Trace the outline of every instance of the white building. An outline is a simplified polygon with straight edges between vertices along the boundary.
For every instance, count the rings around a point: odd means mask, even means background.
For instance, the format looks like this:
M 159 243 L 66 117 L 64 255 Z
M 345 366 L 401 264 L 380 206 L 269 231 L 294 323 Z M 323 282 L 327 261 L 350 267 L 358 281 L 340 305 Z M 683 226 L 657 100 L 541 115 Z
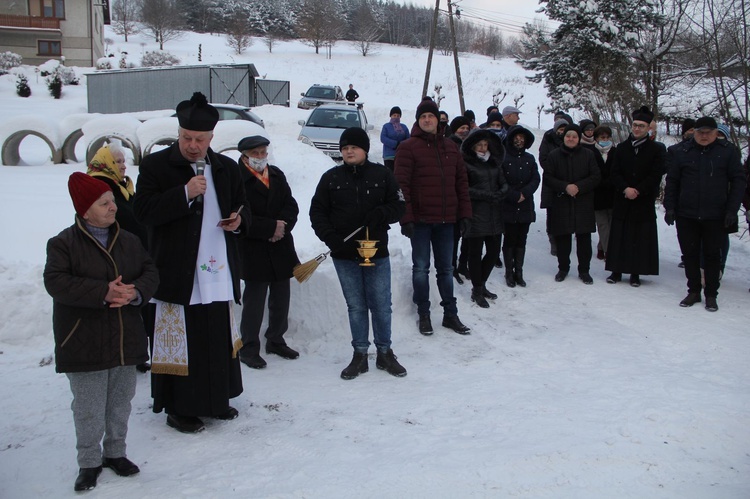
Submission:
M 9 51 L 22 55 L 24 64 L 34 65 L 43 63 L 51 59 L 65 58 L 65 64 L 69 66 L 95 66 L 96 61 L 104 55 L 103 42 L 103 27 L 109 0 L 1 0 L 0 5 L 0 52 Z

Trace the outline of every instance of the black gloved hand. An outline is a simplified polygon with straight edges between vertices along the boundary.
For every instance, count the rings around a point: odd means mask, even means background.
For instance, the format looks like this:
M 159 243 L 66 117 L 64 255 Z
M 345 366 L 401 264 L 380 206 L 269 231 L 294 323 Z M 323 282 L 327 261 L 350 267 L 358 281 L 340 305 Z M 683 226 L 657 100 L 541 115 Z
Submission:
M 465 237 L 468 233 L 470 229 L 471 223 L 471 219 L 467 218 L 464 218 L 459 220 L 459 230 L 461 237 Z
M 665 214 L 664 219 L 668 226 L 674 225 L 675 221 L 675 214 L 674 210 L 668 210 Z
M 384 211 L 380 209 L 374 209 L 368 213 L 365 217 L 364 221 L 364 225 L 369 228 L 374 230 L 375 229 L 382 226 L 386 221 L 386 216 Z
M 725 228 L 729 228 L 737 225 L 738 223 L 738 217 L 737 213 L 727 213 L 724 220 L 724 226 Z
M 333 252 L 337 252 L 342 250 L 346 247 L 346 243 L 340 235 L 334 234 L 327 237 L 324 242 L 329 248 Z
M 401 233 L 406 237 L 411 239 L 414 234 L 414 232 L 415 226 L 413 222 L 409 222 L 401 225 Z

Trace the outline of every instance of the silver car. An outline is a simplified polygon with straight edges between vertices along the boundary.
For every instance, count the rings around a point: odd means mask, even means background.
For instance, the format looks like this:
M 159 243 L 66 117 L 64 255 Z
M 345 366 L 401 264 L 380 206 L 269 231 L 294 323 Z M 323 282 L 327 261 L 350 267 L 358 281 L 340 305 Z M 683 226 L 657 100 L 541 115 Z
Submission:
M 373 130 L 374 126 L 367 123 L 367 118 L 361 106 L 341 104 L 327 104 L 320 106 L 313 110 L 307 120 L 299 120 L 298 122 L 302 127 L 298 139 L 304 143 L 315 147 L 330 157 L 336 159 L 342 158 L 339 148 L 339 139 L 345 128 L 358 127 L 368 131 Z
M 344 95 L 340 86 L 313 84 L 306 93 L 300 94 L 302 97 L 298 103 L 298 108 L 303 109 L 311 109 L 321 105 L 345 101 Z

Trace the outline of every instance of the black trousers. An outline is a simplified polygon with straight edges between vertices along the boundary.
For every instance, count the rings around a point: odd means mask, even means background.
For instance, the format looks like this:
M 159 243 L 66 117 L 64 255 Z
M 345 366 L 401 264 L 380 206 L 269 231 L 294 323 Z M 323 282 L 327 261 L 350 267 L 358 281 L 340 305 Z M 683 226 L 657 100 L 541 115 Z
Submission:
M 467 243 L 469 270 L 473 287 L 482 286 L 487 280 L 497 260 L 500 248 L 500 240 L 496 235 L 490 236 L 463 238 Z M 484 257 L 482 257 L 482 250 L 486 246 Z
M 507 223 L 506 221 L 504 228 L 505 238 L 503 246 L 504 251 L 514 248 L 525 248 L 527 242 L 527 238 L 530 226 L 530 223 Z
M 719 220 L 702 220 L 678 217 L 676 223 L 678 239 L 683 256 L 689 293 L 700 293 L 702 288 L 700 271 L 701 253 L 703 257 L 705 281 L 705 297 L 714 297 L 718 296 L 719 282 L 719 272 L 721 264 L 721 248 L 726 236 L 723 221 Z
M 591 233 L 583 233 L 581 234 L 576 234 L 576 245 L 578 264 L 578 273 L 588 273 L 590 269 L 590 263 L 592 256 Z M 558 266 L 559 270 L 570 271 L 570 256 L 572 248 L 572 234 L 565 235 L 559 235 L 555 236 L 557 251 Z
M 290 298 L 290 279 L 270 282 L 245 281 L 245 288 L 243 294 L 243 305 L 240 329 L 243 345 L 240 351 L 241 356 L 259 355 L 260 351 L 260 330 L 263 320 L 267 295 L 269 314 L 268 327 L 265 333 L 267 343 L 274 343 L 285 344 L 283 336 L 288 329 L 288 317 Z

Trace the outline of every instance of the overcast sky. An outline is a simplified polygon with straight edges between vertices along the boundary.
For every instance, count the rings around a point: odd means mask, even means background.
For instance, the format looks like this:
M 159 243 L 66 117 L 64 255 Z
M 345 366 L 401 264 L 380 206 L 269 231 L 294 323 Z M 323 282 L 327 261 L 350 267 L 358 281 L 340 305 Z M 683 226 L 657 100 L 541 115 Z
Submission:
M 457 6 L 462 12 L 461 18 L 465 21 L 478 22 L 482 19 L 491 23 L 509 34 L 517 34 L 525 23 L 530 23 L 536 18 L 546 18 L 542 15 L 535 12 L 540 6 L 536 0 L 459 0 L 454 3 L 454 10 Z M 435 7 L 435 0 L 399 0 L 404 4 L 411 4 L 431 7 Z M 440 9 L 446 11 L 448 4 L 448 0 L 440 0 Z

